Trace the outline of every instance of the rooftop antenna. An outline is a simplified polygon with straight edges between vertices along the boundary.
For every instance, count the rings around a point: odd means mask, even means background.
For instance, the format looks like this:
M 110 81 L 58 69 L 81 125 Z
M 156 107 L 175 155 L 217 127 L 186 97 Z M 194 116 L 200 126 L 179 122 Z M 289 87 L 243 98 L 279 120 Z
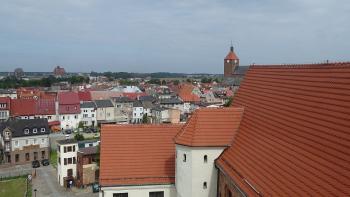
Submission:
M 233 52 L 234 50 L 232 42 L 232 41 L 231 39 L 231 44 L 230 51 Z

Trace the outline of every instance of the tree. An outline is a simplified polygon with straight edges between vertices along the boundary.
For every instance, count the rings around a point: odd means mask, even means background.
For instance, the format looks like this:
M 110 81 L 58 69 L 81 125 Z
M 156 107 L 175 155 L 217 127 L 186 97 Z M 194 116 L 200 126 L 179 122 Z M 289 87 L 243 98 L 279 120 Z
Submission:
M 233 101 L 233 97 L 229 97 L 228 101 L 222 106 L 226 107 L 230 107 Z
M 149 122 L 149 120 L 147 114 L 144 114 L 142 120 L 143 125 L 144 124 L 148 124 Z
M 77 133 L 76 135 L 75 133 L 74 139 L 78 141 L 83 141 L 85 139 L 83 134 Z
M 174 80 L 173 83 L 175 85 L 179 85 L 180 83 L 180 81 L 178 80 Z

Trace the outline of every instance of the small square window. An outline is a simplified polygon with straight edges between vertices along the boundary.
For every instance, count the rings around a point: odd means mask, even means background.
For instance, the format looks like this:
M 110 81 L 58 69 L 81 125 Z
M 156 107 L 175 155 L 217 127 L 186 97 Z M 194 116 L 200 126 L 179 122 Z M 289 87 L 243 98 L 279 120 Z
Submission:
M 33 133 L 37 133 L 37 128 L 34 128 L 33 131 Z

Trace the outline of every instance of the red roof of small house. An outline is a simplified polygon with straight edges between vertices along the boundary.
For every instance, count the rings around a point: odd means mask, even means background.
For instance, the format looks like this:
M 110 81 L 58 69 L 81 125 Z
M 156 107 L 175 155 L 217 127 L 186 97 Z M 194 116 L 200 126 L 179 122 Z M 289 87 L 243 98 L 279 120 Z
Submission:
M 233 106 L 244 106 L 244 114 L 237 134 L 231 147 L 225 150 L 216 163 L 220 170 L 224 172 L 242 190 L 249 196 L 350 196 L 350 67 L 350 63 L 336 63 L 330 64 L 271 66 L 251 66 L 233 101 Z
M 182 125 L 176 125 L 170 124 L 158 125 L 152 124 L 154 125 L 102 125 L 101 136 L 100 171 L 100 186 L 143 185 L 174 184 L 175 182 L 175 146 L 173 140 L 174 137 L 181 127 Z
M 79 100 L 84 102 L 88 101 L 92 101 L 92 99 L 90 91 L 80 91 L 78 92 Z
M 93 100 L 104 100 L 111 99 L 113 97 L 118 97 L 122 96 L 122 93 L 121 92 L 111 91 L 90 91 L 92 101 Z
M 3 108 L 0 108 L 0 110 L 10 110 L 10 104 L 11 100 L 10 97 L 0 97 L 0 104 L 5 104 L 7 105 Z
M 78 93 L 74 92 L 59 92 L 58 94 L 59 110 L 59 114 L 76 114 L 80 113 L 80 103 Z
M 193 89 L 194 89 L 193 85 L 187 84 L 182 84 L 179 89 L 178 92 L 179 97 L 185 102 L 198 102 L 200 101 L 200 97 L 197 95 L 193 93 Z
M 137 100 L 137 99 L 142 96 L 146 96 L 148 95 L 144 92 L 139 92 L 141 93 L 123 93 L 123 96 L 126 97 L 127 97 L 133 100 Z
M 49 98 L 47 99 L 41 99 L 37 100 L 35 104 L 36 104 L 36 113 L 42 115 L 47 115 L 54 114 L 56 113 L 55 106 L 55 99 L 53 98 Z
M 47 123 L 49 124 L 47 125 L 51 126 L 60 125 L 60 121 L 52 121 Z
M 243 108 L 237 107 L 229 107 L 227 108 L 207 108 L 197 109 L 190 118 L 186 124 L 176 136 L 175 139 L 175 143 L 177 144 L 189 146 L 199 146 L 204 147 L 213 146 L 217 147 L 228 146 L 231 144 L 239 126 L 241 118 L 243 114 Z
M 37 101 L 33 99 L 12 99 L 11 102 L 10 112 L 11 116 L 26 116 L 37 115 L 36 104 Z

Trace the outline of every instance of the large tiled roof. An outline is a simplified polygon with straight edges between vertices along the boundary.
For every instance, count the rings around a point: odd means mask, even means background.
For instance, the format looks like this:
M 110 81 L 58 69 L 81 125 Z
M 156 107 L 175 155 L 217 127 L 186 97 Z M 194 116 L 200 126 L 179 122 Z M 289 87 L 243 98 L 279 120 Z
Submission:
M 177 135 L 175 138 L 175 143 L 188 146 L 228 146 L 231 144 L 235 134 L 236 134 L 243 112 L 243 108 L 239 107 L 231 107 L 227 108 L 209 108 L 197 109 L 193 114 L 186 124 Z
M 79 100 L 82 101 L 86 102 L 87 101 L 91 101 L 92 99 L 90 91 L 79 91 L 78 94 Z
M 12 99 L 11 102 L 10 112 L 11 116 L 28 116 L 35 115 L 37 114 L 36 109 L 36 103 L 37 101 L 33 99 Z
M 174 137 L 181 127 L 181 125 L 174 125 L 168 124 L 166 125 L 102 125 L 101 138 L 100 165 L 100 184 L 103 186 L 130 185 L 175 184 L 175 146 L 173 140 Z
M 244 106 L 244 113 L 239 130 L 231 147 L 227 149 L 217 161 L 217 166 L 226 174 L 243 190 L 250 196 L 303 196 L 350 196 L 350 67 L 350 63 L 339 63 L 337 64 L 297 65 L 283 66 L 252 66 L 249 70 L 234 99 L 233 106 Z
M 60 105 L 71 104 L 76 104 L 78 103 L 79 105 L 80 101 L 79 98 L 78 93 L 74 92 L 59 92 L 58 95 L 58 101 Z

